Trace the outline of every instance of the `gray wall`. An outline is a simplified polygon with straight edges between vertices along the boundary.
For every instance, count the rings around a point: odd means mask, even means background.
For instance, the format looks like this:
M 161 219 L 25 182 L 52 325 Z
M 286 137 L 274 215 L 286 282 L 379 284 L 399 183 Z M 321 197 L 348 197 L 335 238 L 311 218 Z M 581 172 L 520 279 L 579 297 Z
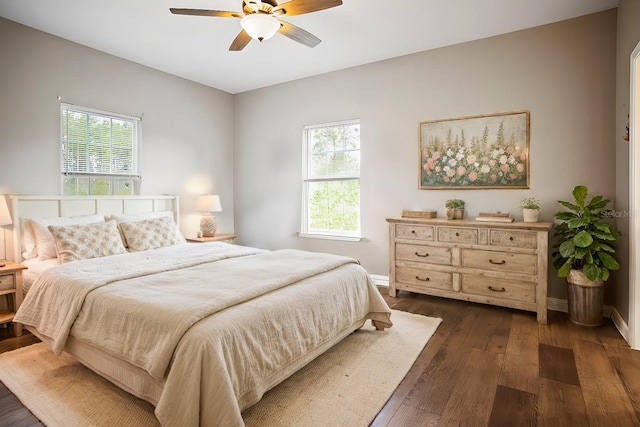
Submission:
M 388 230 L 385 217 L 398 217 L 404 208 L 436 209 L 443 215 L 444 200 L 454 197 L 465 199 L 469 217 L 486 210 L 508 210 L 521 219 L 519 203 L 524 196 L 535 195 L 543 199 L 542 220 L 550 221 L 560 206 L 556 200 L 569 200 L 574 185 L 585 184 L 595 194 L 602 194 L 612 199 L 615 195 L 615 152 L 611 148 L 615 135 L 615 100 L 616 10 L 609 11 L 532 29 L 407 56 L 235 95 L 235 165 L 236 229 L 241 243 L 271 249 L 289 247 L 346 254 L 358 258 L 371 274 L 388 275 Z M 531 190 L 418 190 L 418 125 L 420 121 L 513 111 L 528 109 L 531 113 Z M 362 158 L 361 191 L 362 230 L 365 240 L 358 243 L 299 238 L 301 195 L 302 126 L 352 118 L 361 118 Z M 550 296 L 564 297 L 564 287 L 550 269 Z
M 181 226 L 183 233 L 195 235 L 201 214 L 194 213 L 198 194 L 213 192 L 221 195 L 223 211 L 217 214 L 220 231 L 233 232 L 233 95 L 139 65 L 0 18 L 0 152 L 0 194 L 60 194 L 59 138 L 60 134 L 60 95 L 64 102 L 143 117 L 143 130 L 141 164 L 143 194 L 180 194 L 182 211 Z
M 144 194 L 175 193 L 182 195 L 182 229 L 185 234 L 195 233 L 200 215 L 194 212 L 196 195 L 207 192 L 220 193 L 224 211 L 217 215 L 220 231 L 238 232 L 240 243 L 272 249 L 290 247 L 356 256 L 372 274 L 388 275 L 388 233 L 385 218 L 398 216 L 403 208 L 443 209 L 443 201 L 454 196 L 466 200 L 469 217 L 482 210 L 509 210 L 520 219 L 519 200 L 533 194 L 543 200 L 542 220 L 550 221 L 559 207 L 556 201 L 569 199 L 572 187 L 581 184 L 616 201 L 617 208 L 625 203 L 625 145 L 619 143 L 622 121 L 627 122 L 619 87 L 624 78 L 616 69 L 616 22 L 618 18 L 618 41 L 637 39 L 637 1 L 621 0 L 620 10 L 630 12 L 617 18 L 615 10 L 514 33 L 393 59 L 236 95 L 232 95 L 153 70 L 0 18 L 0 115 L 0 194 L 59 194 L 59 95 L 63 101 L 105 110 L 143 116 L 142 176 Z M 531 111 L 531 190 L 418 191 L 418 123 L 422 121 L 521 110 Z M 360 117 L 362 124 L 362 227 L 365 240 L 358 243 L 297 238 L 300 225 L 302 138 L 303 125 Z M 626 319 L 627 279 L 619 275 L 619 285 L 609 297 Z M 551 269 L 550 296 L 564 297 L 564 288 Z

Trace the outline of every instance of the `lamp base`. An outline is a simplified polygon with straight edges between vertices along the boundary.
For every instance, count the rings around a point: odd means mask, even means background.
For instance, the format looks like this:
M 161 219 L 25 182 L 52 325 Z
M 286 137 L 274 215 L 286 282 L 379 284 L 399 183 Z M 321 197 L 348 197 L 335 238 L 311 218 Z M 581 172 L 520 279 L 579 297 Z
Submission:
M 215 216 L 211 214 L 206 214 L 201 218 L 200 225 L 200 229 L 202 233 L 203 237 L 214 237 L 217 227 Z

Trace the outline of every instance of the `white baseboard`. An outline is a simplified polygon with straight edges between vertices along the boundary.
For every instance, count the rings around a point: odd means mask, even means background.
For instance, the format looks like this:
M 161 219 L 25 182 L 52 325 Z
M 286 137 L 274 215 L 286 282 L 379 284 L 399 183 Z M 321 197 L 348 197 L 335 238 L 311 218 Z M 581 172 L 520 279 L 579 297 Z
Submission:
M 621 316 L 615 307 L 609 307 L 610 311 L 610 317 L 618 330 L 625 340 L 630 344 L 630 337 L 628 325 Z M 606 311 L 607 306 L 605 306 Z
M 629 343 L 629 329 L 627 324 L 614 306 L 604 305 L 604 317 L 611 318 L 614 324 L 624 339 Z M 568 304 L 566 299 L 552 298 L 551 297 L 547 299 L 549 310 L 567 313 L 568 311 Z M 370 275 L 376 285 L 389 286 L 389 281 L 388 276 L 376 275 Z
M 376 275 L 370 275 L 374 282 L 374 284 L 382 286 L 389 286 L 389 281 L 388 276 Z
M 604 317 L 610 318 L 624 339 L 629 343 L 629 330 L 627 324 L 614 306 L 604 305 L 603 312 Z M 568 305 L 567 300 L 555 298 L 548 298 L 548 307 L 550 310 L 568 313 Z

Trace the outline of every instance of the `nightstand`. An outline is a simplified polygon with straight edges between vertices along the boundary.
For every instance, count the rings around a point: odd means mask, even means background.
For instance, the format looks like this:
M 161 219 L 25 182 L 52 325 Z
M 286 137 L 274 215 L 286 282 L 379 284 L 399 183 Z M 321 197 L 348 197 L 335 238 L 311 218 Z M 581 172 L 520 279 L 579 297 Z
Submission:
M 198 243 L 218 241 L 221 241 L 229 243 L 234 243 L 236 236 L 235 234 L 217 234 L 212 237 L 200 237 L 186 238 L 187 242 Z
M 13 320 L 15 313 L 22 303 L 23 297 L 23 286 L 22 271 L 28 268 L 20 264 L 9 261 L 2 261 L 6 265 L 0 268 L 0 296 L 6 296 L 8 309 L 0 311 L 0 324 L 5 324 Z M 22 336 L 22 324 L 13 322 L 15 336 Z

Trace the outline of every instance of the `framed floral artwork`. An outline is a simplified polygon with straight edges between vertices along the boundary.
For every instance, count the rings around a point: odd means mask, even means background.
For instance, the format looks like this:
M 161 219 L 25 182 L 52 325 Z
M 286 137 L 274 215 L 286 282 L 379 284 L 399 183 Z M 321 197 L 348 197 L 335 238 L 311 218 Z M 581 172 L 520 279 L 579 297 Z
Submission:
M 419 127 L 419 146 L 420 152 L 419 189 L 529 189 L 530 176 L 529 169 L 529 149 L 530 113 L 526 111 L 514 112 L 420 122 Z

